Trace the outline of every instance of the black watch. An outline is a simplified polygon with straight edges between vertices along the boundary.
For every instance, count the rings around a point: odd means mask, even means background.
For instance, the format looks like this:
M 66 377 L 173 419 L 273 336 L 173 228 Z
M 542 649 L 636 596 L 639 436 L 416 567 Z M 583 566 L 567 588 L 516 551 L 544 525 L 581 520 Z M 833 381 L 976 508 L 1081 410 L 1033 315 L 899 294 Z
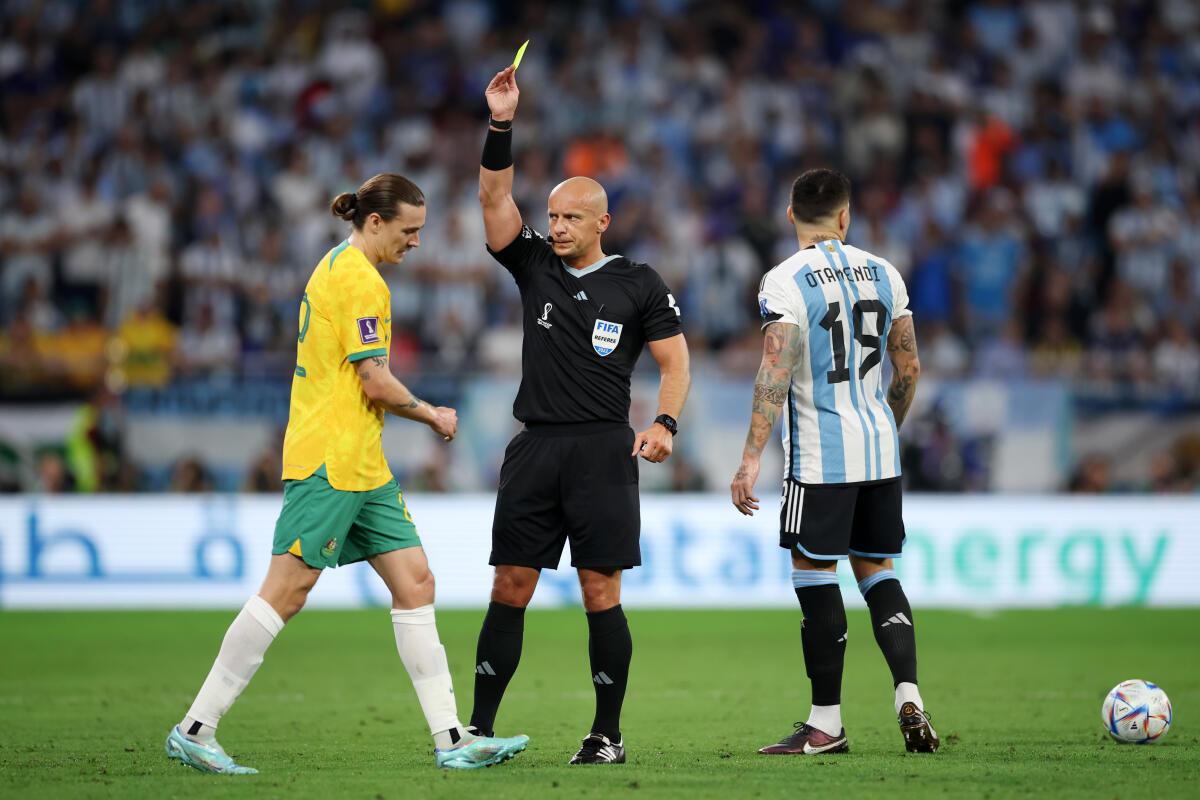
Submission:
M 653 422 L 660 424 L 668 430 L 672 435 L 676 435 L 678 430 L 678 423 L 674 418 L 666 414 L 660 414 Z
M 489 116 L 489 126 L 500 131 L 507 131 L 511 130 L 513 126 L 513 122 L 511 119 L 503 121 L 497 120 Z

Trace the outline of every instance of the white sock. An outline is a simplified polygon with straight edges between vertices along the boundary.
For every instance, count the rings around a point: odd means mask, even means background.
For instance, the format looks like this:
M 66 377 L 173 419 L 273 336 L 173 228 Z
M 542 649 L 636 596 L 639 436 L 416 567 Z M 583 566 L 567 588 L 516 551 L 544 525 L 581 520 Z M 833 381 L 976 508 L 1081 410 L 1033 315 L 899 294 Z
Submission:
M 444 749 L 451 747 L 466 734 L 458 717 L 446 652 L 440 641 L 436 627 L 434 608 L 431 604 L 413 609 L 392 609 L 391 613 L 398 653 L 411 679 L 437 748 Z
M 263 656 L 273 640 L 284 627 L 284 621 L 263 597 L 255 595 L 249 599 L 228 629 L 212 668 L 184 719 L 180 724 L 180 729 L 184 734 L 201 741 L 212 739 L 220 719 L 229 709 L 263 662 Z
M 907 682 L 900 682 L 895 689 L 895 711 L 898 716 L 902 705 L 906 702 L 911 702 L 915 704 L 919 710 L 923 710 L 923 703 L 916 684 Z
M 840 704 L 836 705 L 822 706 L 813 705 L 806 724 L 827 734 L 835 737 L 839 735 L 843 728 L 840 711 Z

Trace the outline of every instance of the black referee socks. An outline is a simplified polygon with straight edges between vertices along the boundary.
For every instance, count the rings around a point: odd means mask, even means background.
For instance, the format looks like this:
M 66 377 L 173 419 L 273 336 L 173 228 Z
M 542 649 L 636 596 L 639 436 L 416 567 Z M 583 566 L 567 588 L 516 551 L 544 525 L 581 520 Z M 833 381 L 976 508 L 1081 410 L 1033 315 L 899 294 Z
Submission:
M 884 570 L 860 582 L 860 589 L 869 608 L 875 639 L 890 669 L 895 686 L 904 682 L 917 684 L 917 664 L 915 638 L 911 608 L 900 583 L 891 570 Z
M 522 646 L 525 609 L 493 601 L 489 605 L 478 639 L 474 691 L 474 704 L 470 725 L 483 735 L 490 736 L 494 734 L 494 723 L 502 697 L 519 663 Z
M 822 585 L 799 586 L 795 590 L 803 612 L 801 639 L 807 674 L 812 684 L 812 704 L 818 706 L 839 705 L 845 651 L 846 647 L 847 619 L 841 592 L 836 582 Z
M 622 607 L 618 605 L 606 610 L 587 614 L 589 629 L 589 656 L 596 697 L 596 711 L 591 731 L 602 734 L 615 743 L 620 741 L 620 715 L 626 689 L 632 653 L 632 639 Z

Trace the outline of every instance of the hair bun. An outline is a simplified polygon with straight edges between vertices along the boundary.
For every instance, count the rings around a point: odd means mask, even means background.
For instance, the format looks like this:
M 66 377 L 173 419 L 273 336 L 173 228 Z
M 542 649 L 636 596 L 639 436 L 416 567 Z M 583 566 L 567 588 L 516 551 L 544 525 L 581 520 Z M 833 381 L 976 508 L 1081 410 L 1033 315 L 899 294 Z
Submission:
M 331 205 L 331 213 L 335 216 L 347 221 L 351 221 L 355 217 L 359 203 L 359 199 L 357 193 L 351 192 L 343 192 L 336 197 Z

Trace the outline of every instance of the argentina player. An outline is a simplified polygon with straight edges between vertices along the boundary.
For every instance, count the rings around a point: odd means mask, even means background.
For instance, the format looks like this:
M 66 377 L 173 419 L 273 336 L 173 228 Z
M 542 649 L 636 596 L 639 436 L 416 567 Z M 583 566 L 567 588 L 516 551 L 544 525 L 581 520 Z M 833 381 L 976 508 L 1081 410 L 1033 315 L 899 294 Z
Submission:
M 849 747 L 839 711 L 847 626 L 844 604 L 837 583 L 837 562 L 847 557 L 870 611 L 875 638 L 891 670 L 895 686 L 895 708 L 908 751 L 934 752 L 939 743 L 917 689 L 915 637 L 910 606 L 894 572 L 892 558 L 899 557 L 905 536 L 902 515 L 898 429 L 911 405 L 920 371 L 913 324 L 904 282 L 890 262 L 844 243 L 850 220 L 850 182 L 844 175 L 827 168 L 804 172 L 793 185 L 788 217 L 795 227 L 800 251 L 764 275 L 758 298 L 765 336 L 763 357 L 754 388 L 751 421 L 741 463 L 731 485 L 732 503 L 746 516 L 760 508 L 754 492 L 762 452 L 777 419 L 782 417 L 785 469 L 779 544 L 792 552 L 794 587 L 803 612 L 802 649 L 812 688 L 812 710 L 807 720 L 781 741 L 758 750 L 764 754 L 807 754 L 845 752 Z M 882 384 L 882 349 L 885 343 L 895 371 L 885 396 Z

